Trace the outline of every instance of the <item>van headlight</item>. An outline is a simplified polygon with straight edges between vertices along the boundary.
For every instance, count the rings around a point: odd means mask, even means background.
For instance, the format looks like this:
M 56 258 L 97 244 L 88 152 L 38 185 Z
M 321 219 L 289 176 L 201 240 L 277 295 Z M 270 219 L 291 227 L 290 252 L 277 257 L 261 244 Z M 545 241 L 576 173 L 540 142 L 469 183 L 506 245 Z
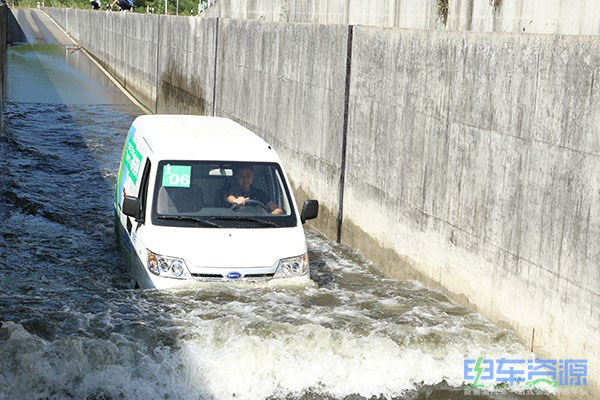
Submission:
M 179 279 L 185 279 L 192 278 L 183 259 L 179 258 L 164 256 L 154 253 L 147 249 L 148 256 L 147 257 L 148 261 L 147 265 L 150 272 L 155 275 L 163 277 Z
M 306 252 L 305 254 L 299 256 L 281 259 L 278 264 L 278 266 L 274 278 L 283 278 L 303 275 L 307 273 L 309 268 L 308 256 Z

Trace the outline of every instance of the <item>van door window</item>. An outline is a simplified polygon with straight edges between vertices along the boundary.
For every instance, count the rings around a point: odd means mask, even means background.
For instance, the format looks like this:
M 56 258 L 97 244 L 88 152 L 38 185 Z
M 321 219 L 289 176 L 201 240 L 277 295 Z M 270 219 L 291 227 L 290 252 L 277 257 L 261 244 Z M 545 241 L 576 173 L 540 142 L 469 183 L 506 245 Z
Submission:
M 139 222 L 144 222 L 146 210 L 146 206 L 148 194 L 149 179 L 151 168 L 151 163 L 149 159 L 147 159 L 144 169 L 140 186 L 139 195 L 138 197 L 140 201 L 141 207 L 142 212 L 141 213 L 142 217 Z

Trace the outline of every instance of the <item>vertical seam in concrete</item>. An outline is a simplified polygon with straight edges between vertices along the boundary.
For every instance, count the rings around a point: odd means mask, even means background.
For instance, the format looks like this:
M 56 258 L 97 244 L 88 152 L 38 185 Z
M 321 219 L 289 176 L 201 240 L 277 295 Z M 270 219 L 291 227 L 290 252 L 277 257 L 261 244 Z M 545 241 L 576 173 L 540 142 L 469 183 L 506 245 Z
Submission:
M 535 85 L 535 89 L 533 103 L 533 113 L 532 118 L 535 122 L 535 120 L 537 113 L 537 105 L 538 97 L 539 83 L 540 67 L 541 69 L 540 62 L 541 54 L 542 50 L 540 45 L 538 48 L 538 50 L 536 68 Z M 535 137 L 535 132 L 533 132 L 533 137 Z M 536 127 L 532 127 L 532 131 L 534 128 Z
M 130 68 L 128 57 L 130 54 L 127 50 L 126 52 L 128 40 L 127 34 L 128 36 L 128 31 L 129 17 L 130 13 L 125 13 L 125 20 L 123 34 L 123 56 L 122 58 L 124 66 L 123 77 L 123 85 L 127 90 L 128 88 L 127 84 Z
M 346 3 L 346 7 L 345 14 L 344 19 L 345 17 L 345 22 L 346 24 L 350 24 L 350 0 L 347 0 Z
M 156 72 L 155 95 L 155 109 L 154 113 L 158 115 L 158 109 L 159 89 L 159 67 L 161 40 L 161 34 L 160 36 L 161 28 L 161 23 L 160 23 L 162 16 L 157 16 L 157 38 L 156 61 Z
M 401 0 L 396 0 L 394 6 L 393 25 L 391 26 L 395 27 L 399 27 L 400 25 L 400 13 L 402 8 L 401 7 Z
M 348 130 L 349 108 L 350 83 L 351 75 L 352 48 L 353 36 L 353 25 L 348 25 L 348 32 L 347 51 L 346 68 L 345 89 L 344 98 L 344 106 L 343 123 L 342 140 L 341 159 L 339 189 L 339 203 L 337 223 L 337 242 L 341 243 L 343 216 L 343 210 L 345 177 L 346 159 L 347 137 Z
M 451 169 L 449 168 L 450 160 L 451 123 L 450 119 L 452 103 L 452 72 L 450 68 L 451 62 L 452 52 L 458 52 L 457 47 L 452 47 L 449 42 L 446 47 L 447 51 L 445 65 L 448 76 L 447 82 L 446 103 L 445 133 L 446 137 L 446 146 L 445 163 L 446 161 L 445 180 L 447 186 Z M 464 46 L 465 56 L 468 51 L 467 35 L 463 33 L 459 35 L 462 37 L 462 42 Z M 446 212 L 447 218 L 450 222 L 452 209 L 451 202 L 448 202 Z M 454 230 L 452 230 L 450 235 L 454 235 Z M 445 40 L 449 40 L 446 36 Z M 464 64 L 462 68 L 466 68 Z M 453 62 L 456 57 L 454 57 Z
M 474 0 L 469 0 L 467 6 L 467 7 L 466 30 L 470 31 L 473 30 L 473 24 L 474 4 Z M 460 15 L 456 17 L 460 20 L 461 19 Z
M 216 18 L 215 31 L 215 41 L 214 62 L 213 85 L 213 101 L 212 99 L 213 105 L 212 116 L 216 116 L 216 93 L 217 73 L 218 51 L 218 42 L 219 22 L 220 18 Z

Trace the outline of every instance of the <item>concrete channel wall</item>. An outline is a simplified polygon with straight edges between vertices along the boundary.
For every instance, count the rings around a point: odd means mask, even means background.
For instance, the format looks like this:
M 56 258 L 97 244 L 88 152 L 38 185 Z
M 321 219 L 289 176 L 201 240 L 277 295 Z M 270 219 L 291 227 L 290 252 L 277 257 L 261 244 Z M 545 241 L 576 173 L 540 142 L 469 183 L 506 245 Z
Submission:
M 155 16 L 49 9 L 48 13 L 106 66 L 150 108 L 159 112 L 184 112 L 231 117 L 255 131 L 278 149 L 301 201 L 307 197 L 320 199 L 323 213 L 314 226 L 334 239 L 341 228 L 341 241 L 362 252 L 390 276 L 418 280 L 447 293 L 454 299 L 514 329 L 538 354 L 558 358 L 588 359 L 588 381 L 596 397 L 600 396 L 600 144 L 600 84 L 600 42 L 592 36 L 527 35 L 405 30 L 363 26 L 323 25 Z
M 600 3 L 596 0 L 448 0 L 446 7 L 443 0 L 247 0 L 217 0 L 215 5 L 206 10 L 202 15 L 212 18 L 219 17 L 270 21 L 365 25 L 414 29 L 440 29 L 488 32 L 535 33 L 600 35 Z
M 600 41 L 591 37 L 562 37 L 389 30 L 356 26 L 353 40 L 345 187 L 343 236 L 345 243 L 365 253 L 391 275 L 413 277 L 451 292 L 453 297 L 514 328 L 537 351 L 565 358 L 579 357 L 589 359 L 592 382 L 597 386 L 600 368 L 600 124 L 600 90 L 596 81 L 600 65 Z M 408 266 L 404 272 L 397 267 Z
M 296 192 L 304 191 L 300 198 L 312 196 L 319 199 L 323 207 L 317 226 L 330 237 L 335 237 L 339 199 L 339 185 L 341 173 L 342 147 L 348 28 L 343 26 L 269 23 L 260 23 L 227 19 L 219 21 L 219 48 L 217 62 L 217 95 L 215 115 L 229 117 L 243 123 L 275 146 L 294 182 Z

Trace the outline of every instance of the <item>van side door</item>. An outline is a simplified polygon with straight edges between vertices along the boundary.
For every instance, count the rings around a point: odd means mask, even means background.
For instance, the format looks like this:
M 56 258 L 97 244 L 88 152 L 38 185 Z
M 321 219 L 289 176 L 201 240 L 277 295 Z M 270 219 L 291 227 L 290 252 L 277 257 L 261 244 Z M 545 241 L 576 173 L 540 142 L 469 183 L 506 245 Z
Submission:
M 147 199 L 147 190 L 150 171 L 150 161 L 148 157 L 149 152 L 145 141 L 141 139 L 139 134 L 136 135 L 136 129 L 133 124 L 129 131 L 124 147 L 122 159 L 115 190 L 115 210 L 118 228 L 117 226 L 119 240 L 125 252 L 124 259 L 128 265 L 135 241 L 135 232 L 141 221 L 126 215 L 122 212 L 123 201 L 126 196 L 132 196 L 137 197 L 141 200 L 141 204 L 145 206 Z M 145 187 L 146 193 L 140 188 Z

